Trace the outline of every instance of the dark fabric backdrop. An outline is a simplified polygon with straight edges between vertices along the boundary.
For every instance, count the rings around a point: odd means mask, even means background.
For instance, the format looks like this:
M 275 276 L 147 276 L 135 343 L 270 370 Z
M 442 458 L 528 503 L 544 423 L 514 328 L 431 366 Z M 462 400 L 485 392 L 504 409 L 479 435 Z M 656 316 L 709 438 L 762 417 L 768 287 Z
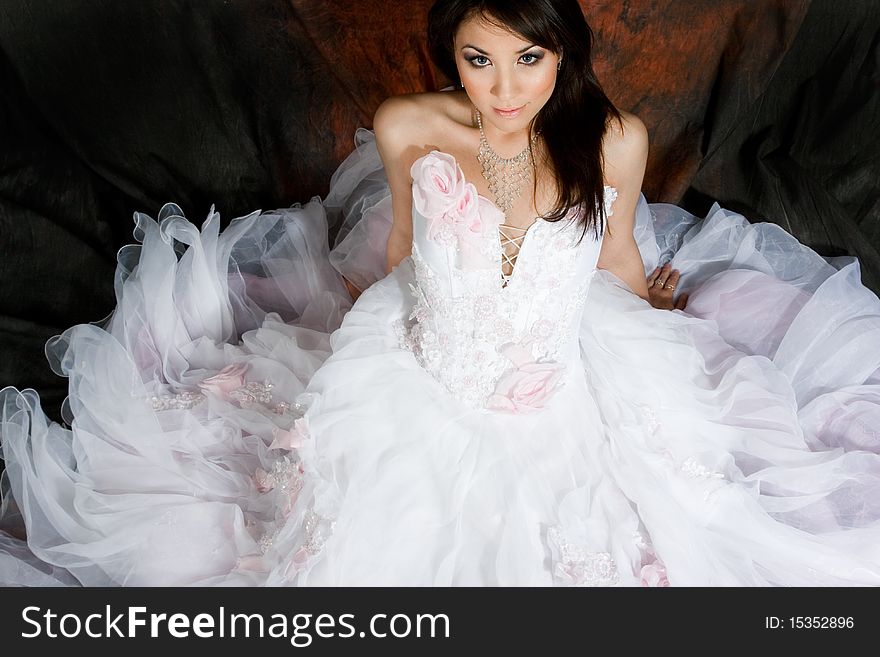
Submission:
M 272 209 L 325 193 L 331 172 L 351 148 L 355 128 L 369 125 L 375 108 L 389 94 L 439 88 L 446 84 L 429 62 L 423 35 L 428 0 L 236 0 L 218 1 L 4 0 L 0 7 L 0 384 L 37 388 L 55 418 L 67 383 L 51 373 L 42 355 L 44 341 L 74 323 L 100 320 L 113 309 L 113 274 L 116 249 L 131 240 L 133 210 L 154 214 L 165 201 L 177 201 L 192 220 L 201 221 L 213 202 L 227 220 L 256 208 Z M 581 0 L 597 36 L 596 67 L 615 103 L 639 115 L 650 129 L 652 148 L 644 190 L 650 201 L 675 202 L 702 214 L 715 199 L 755 220 L 775 221 L 825 255 L 850 254 L 861 258 L 866 284 L 880 290 L 880 148 L 880 3 L 873 0 Z

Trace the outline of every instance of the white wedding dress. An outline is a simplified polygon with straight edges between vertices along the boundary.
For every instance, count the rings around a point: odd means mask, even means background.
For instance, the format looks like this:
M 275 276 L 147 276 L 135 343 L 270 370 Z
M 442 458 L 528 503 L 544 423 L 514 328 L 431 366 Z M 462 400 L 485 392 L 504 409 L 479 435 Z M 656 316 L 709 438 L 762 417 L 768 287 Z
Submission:
M 753 224 L 716 206 L 702 222 L 673 206 L 639 204 L 635 234 L 648 272 L 665 257 L 683 272 L 679 288 L 692 293 L 687 312 L 655 310 L 610 273 L 595 269 L 602 241 L 568 221 L 537 221 L 528 231 L 511 277 L 501 278 L 500 211 L 464 180 L 454 158 L 434 151 L 413 165 L 413 252 L 389 276 L 382 274 L 391 203 L 371 133 L 363 131 L 356 151 L 335 175 L 328 200 L 236 219 L 222 233 L 215 213 L 197 230 L 174 205 L 164 207 L 157 222 L 137 214 L 137 246 L 121 251 L 116 284 L 118 308 L 106 326 L 74 326 L 47 349 L 57 370 L 70 378 L 69 429 L 47 422 L 33 391 L 0 392 L 0 428 L 8 478 L 0 535 L 0 582 L 8 584 L 163 585 L 880 585 L 880 300 L 860 283 L 857 261 L 847 258 L 824 260 L 773 224 Z M 344 217 L 338 247 L 327 253 L 325 209 Z M 366 291 L 351 308 L 339 272 Z M 613 226 L 615 190 L 605 188 L 605 209 Z

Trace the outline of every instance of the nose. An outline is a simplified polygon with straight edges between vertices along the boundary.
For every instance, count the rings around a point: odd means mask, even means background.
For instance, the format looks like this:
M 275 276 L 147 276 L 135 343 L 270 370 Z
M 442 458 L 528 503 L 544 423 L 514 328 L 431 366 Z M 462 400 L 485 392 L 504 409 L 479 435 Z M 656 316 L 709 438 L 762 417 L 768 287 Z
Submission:
M 510 107 L 509 103 L 518 97 L 518 92 L 519 86 L 513 69 L 509 67 L 498 67 L 497 71 L 491 91 L 494 96 L 498 98 L 503 108 Z

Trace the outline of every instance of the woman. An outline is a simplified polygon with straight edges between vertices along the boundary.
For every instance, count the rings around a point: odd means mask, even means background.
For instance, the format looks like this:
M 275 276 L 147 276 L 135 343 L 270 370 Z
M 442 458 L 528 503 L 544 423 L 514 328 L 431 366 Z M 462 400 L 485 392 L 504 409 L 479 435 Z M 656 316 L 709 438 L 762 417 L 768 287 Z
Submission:
M 3 443 L 12 487 L 36 560 L 10 537 L 5 561 L 39 581 L 71 577 L 85 584 L 714 585 L 880 584 L 879 462 L 876 440 L 857 429 L 879 426 L 880 302 L 858 282 L 856 265 L 837 269 L 772 226 L 752 227 L 721 209 L 682 236 L 690 219 L 678 210 L 649 209 L 639 195 L 647 149 L 645 129 L 635 116 L 615 110 L 593 78 L 589 32 L 576 1 L 474 2 L 440 0 L 430 12 L 433 54 L 463 90 L 390 99 L 375 116 L 376 144 L 367 139 L 337 174 L 327 206 L 364 207 L 331 258 L 346 278 L 365 291 L 330 336 L 347 306 L 341 279 L 328 267 L 321 205 L 239 219 L 220 235 L 214 214 L 199 234 L 170 205 L 156 222 L 139 216 L 143 247 L 120 257 L 119 308 L 107 328 L 75 327 L 54 344 L 60 370 L 71 377 L 72 432 L 45 423 L 33 394 L 8 391 L 3 396 Z M 668 267 L 644 273 L 670 251 L 695 290 L 687 313 L 657 310 L 646 301 L 655 287 L 670 298 L 677 280 Z

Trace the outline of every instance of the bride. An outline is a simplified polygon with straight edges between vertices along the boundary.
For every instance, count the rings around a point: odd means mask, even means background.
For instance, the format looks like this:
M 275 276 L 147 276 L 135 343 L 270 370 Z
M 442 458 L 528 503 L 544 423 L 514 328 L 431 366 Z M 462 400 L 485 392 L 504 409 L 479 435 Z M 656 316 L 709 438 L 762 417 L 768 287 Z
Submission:
M 576 0 L 513 2 L 438 0 L 429 16 L 429 40 L 436 63 L 462 88 L 388 99 L 336 176 L 328 200 L 237 219 L 222 233 L 213 210 L 199 231 L 169 204 L 158 219 L 136 215 L 138 246 L 121 251 L 117 277 L 117 310 L 106 326 L 76 326 L 54 340 L 47 350 L 57 370 L 70 378 L 69 430 L 45 420 L 34 391 L 4 390 L 0 399 L 2 442 L 9 486 L 0 533 L 0 579 L 3 583 L 364 585 L 880 585 L 880 300 L 861 285 L 855 260 L 825 260 L 772 224 L 753 224 L 716 206 L 702 223 L 674 206 L 647 206 L 640 192 L 649 143 L 642 122 L 612 105 L 596 80 L 590 59 L 591 34 Z M 327 253 L 325 208 L 346 215 L 336 249 Z M 352 306 L 344 282 L 363 291 Z

